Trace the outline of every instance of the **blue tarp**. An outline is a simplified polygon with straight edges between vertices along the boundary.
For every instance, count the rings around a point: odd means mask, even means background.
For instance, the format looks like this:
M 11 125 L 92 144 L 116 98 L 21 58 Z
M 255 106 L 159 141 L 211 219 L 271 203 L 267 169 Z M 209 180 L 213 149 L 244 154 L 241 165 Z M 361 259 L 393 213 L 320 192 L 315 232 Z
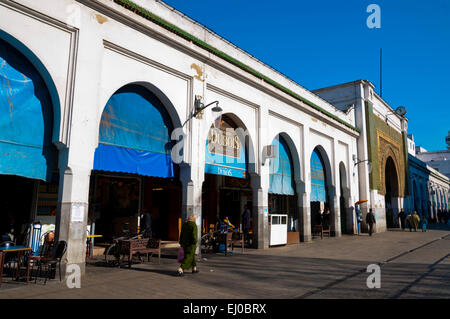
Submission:
M 148 176 L 168 178 L 174 176 L 173 164 L 170 155 L 136 150 L 103 144 L 99 144 L 94 157 L 94 170 L 100 170 L 116 172 L 130 173 Z
M 311 197 L 310 201 L 314 201 L 327 202 L 326 190 L 325 171 L 325 167 L 322 158 L 317 150 L 314 150 L 312 154 L 310 163 L 311 167 Z
M 99 144 L 94 157 L 94 169 L 99 170 L 130 173 L 158 177 L 173 177 L 174 173 L 173 164 L 171 157 L 171 149 L 173 144 L 170 138 L 172 127 L 170 119 L 162 103 L 149 91 L 139 85 L 127 85 L 115 93 L 108 101 L 102 115 L 99 138 Z
M 293 175 L 293 169 L 292 158 L 288 146 L 283 138 L 280 136 L 279 138 L 275 138 L 272 144 L 278 149 L 277 156 L 269 161 L 270 177 L 270 184 L 269 193 L 273 194 L 286 195 L 294 195 L 295 191 Z
M 30 178 L 45 180 L 51 179 L 51 171 L 56 160 L 56 150 L 51 142 L 53 122 L 53 113 L 51 101 L 47 88 L 42 78 L 32 64 L 16 49 L 4 41 L 0 39 L 0 174 L 17 175 Z

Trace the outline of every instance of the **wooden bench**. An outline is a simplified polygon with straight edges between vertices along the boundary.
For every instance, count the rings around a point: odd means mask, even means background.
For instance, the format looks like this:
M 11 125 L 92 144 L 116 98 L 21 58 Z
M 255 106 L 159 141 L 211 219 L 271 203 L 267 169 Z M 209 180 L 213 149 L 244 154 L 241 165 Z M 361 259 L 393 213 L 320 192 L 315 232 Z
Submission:
M 330 237 L 330 228 L 328 227 L 324 227 L 321 225 L 314 225 L 312 229 L 312 236 L 320 234 L 321 239 L 323 239 L 323 233 L 328 234 L 329 239 Z
M 233 232 L 232 235 L 232 251 L 236 245 L 242 247 L 242 253 L 244 253 L 244 245 L 245 247 L 244 240 L 244 234 L 239 232 Z
M 161 239 L 145 238 L 140 239 L 136 239 L 124 240 L 120 241 L 120 255 L 124 255 L 128 256 L 128 262 L 129 268 L 131 268 L 132 260 L 132 256 L 136 254 L 147 254 L 148 261 L 150 261 L 149 253 L 158 253 L 158 262 L 160 265 L 161 247 Z

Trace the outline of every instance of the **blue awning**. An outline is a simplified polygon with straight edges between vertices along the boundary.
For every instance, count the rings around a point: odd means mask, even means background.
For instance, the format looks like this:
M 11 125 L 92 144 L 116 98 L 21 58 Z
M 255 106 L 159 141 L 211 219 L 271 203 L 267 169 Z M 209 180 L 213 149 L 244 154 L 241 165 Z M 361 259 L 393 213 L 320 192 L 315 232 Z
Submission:
M 99 144 L 99 145 L 95 152 L 94 161 L 94 170 L 98 170 L 136 174 L 155 177 L 170 178 L 174 176 L 173 163 L 169 155 L 136 150 L 109 145 Z
M 129 173 L 157 177 L 174 177 L 174 166 L 171 156 L 171 149 L 173 144 L 170 138 L 172 127 L 170 119 L 162 103 L 149 91 L 139 85 L 127 85 L 116 92 L 108 101 L 101 119 L 99 139 L 99 144 L 94 156 L 94 170 Z
M 50 180 L 53 167 L 56 161 L 56 150 L 51 142 L 53 122 L 53 111 L 50 97 L 46 85 L 38 72 L 25 56 L 6 42 L 0 39 L 0 174 L 18 175 L 29 178 L 45 180 Z
M 278 151 L 277 156 L 269 161 L 270 178 L 270 182 L 269 193 L 273 194 L 286 195 L 294 195 L 295 191 L 293 173 L 293 167 L 291 155 L 288 146 L 283 138 L 280 136 L 279 138 L 275 138 L 272 143 Z
M 317 150 L 314 150 L 312 154 L 310 163 L 311 167 L 311 197 L 310 201 L 327 202 L 326 190 L 325 173 L 325 169 L 323 161 L 320 155 Z

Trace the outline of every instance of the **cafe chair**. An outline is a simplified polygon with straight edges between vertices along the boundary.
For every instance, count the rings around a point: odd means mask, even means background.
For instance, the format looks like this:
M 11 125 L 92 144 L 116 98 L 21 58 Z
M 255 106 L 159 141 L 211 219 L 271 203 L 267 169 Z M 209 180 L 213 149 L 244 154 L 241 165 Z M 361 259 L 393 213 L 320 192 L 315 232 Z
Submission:
M 56 268 L 58 264 L 60 281 L 62 281 L 61 274 L 61 260 L 65 253 L 67 248 L 67 244 L 66 241 L 58 241 L 58 242 L 52 251 L 50 257 L 44 257 L 38 260 L 38 272 L 40 277 L 42 271 L 43 266 L 46 268 L 45 273 L 45 279 L 44 284 L 46 284 L 48 278 L 50 280 L 51 272 L 51 267 L 56 273 Z
M 43 235 L 42 236 L 43 240 L 43 244 L 39 247 L 39 252 L 37 256 L 30 256 L 31 270 L 31 274 L 33 274 L 34 267 L 37 265 L 39 268 L 39 263 L 42 259 L 51 257 L 51 253 L 53 249 L 52 249 L 54 245 L 54 241 L 48 236 L 48 232 Z M 36 283 L 38 275 L 37 274 L 36 272 L 35 281 Z

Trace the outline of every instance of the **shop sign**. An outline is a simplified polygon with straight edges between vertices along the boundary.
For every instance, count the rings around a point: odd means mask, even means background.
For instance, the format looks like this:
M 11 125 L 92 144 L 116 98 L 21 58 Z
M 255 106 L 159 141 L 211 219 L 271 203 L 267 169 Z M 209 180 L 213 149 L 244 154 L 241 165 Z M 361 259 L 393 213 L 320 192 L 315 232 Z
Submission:
M 205 173 L 241 178 L 246 178 L 246 161 L 245 152 L 242 141 L 233 128 L 229 127 L 216 128 L 212 127 L 209 132 L 206 144 Z

